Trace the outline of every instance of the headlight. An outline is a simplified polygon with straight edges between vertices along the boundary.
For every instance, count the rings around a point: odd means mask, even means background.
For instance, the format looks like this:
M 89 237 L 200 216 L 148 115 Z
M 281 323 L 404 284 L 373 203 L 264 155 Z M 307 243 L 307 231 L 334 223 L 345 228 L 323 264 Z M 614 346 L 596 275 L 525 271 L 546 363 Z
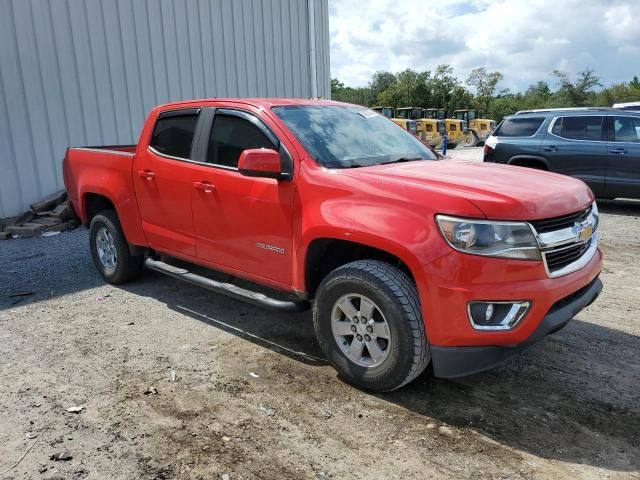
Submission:
M 538 244 L 528 223 L 520 222 L 488 221 L 458 218 L 441 215 L 437 215 L 436 219 L 442 234 L 451 247 L 461 252 L 478 255 L 515 259 L 532 260 L 540 260 L 541 256 Z

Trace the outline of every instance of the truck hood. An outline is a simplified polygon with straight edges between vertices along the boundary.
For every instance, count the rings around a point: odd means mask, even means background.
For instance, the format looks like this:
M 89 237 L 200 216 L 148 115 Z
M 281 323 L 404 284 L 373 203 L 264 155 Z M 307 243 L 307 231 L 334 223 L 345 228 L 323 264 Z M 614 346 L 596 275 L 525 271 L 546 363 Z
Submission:
M 354 177 L 366 183 L 370 182 L 390 191 L 396 187 L 403 189 L 418 189 L 466 199 L 482 211 L 487 218 L 499 220 L 532 220 L 557 217 L 575 212 L 588 207 L 594 200 L 593 192 L 581 181 L 570 177 L 538 170 L 506 165 L 455 160 L 443 160 L 441 161 L 419 161 L 360 168 L 345 171 L 346 175 Z M 432 205 L 437 210 L 447 214 L 447 205 Z

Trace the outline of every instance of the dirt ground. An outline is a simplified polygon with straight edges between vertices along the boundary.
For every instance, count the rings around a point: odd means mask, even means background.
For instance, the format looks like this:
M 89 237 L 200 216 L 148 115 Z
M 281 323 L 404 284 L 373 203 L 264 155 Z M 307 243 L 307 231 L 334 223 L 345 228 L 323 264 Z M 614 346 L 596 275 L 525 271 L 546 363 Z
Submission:
M 87 232 L 82 229 L 48 238 L 22 239 L 0 242 L 0 473 L 20 462 L 0 479 L 208 479 L 212 478 L 251 479 L 540 478 L 640 478 L 640 285 L 640 201 L 602 202 L 601 244 L 605 257 L 603 295 L 565 328 L 498 369 L 455 381 L 436 380 L 425 374 L 405 388 L 392 394 L 372 395 L 346 385 L 325 362 L 313 338 L 310 314 L 279 314 L 223 297 L 149 271 L 137 282 L 118 288 L 103 283 L 88 257 Z M 67 451 L 72 459 L 56 461 L 49 457 Z M 66 411 L 73 406 L 84 407 L 78 414 Z M 25 296 L 11 296 L 21 291 L 34 292 Z

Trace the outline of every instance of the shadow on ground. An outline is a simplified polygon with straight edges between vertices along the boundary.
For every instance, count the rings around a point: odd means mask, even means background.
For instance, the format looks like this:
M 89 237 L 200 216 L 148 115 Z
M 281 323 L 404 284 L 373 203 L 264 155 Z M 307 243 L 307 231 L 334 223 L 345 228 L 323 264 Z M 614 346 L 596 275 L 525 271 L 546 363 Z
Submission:
M 437 379 L 425 374 L 400 391 L 377 396 L 383 400 L 397 404 L 416 414 L 462 428 L 468 428 L 510 447 L 544 458 L 623 471 L 636 471 L 640 466 L 640 357 L 640 337 L 576 319 L 563 329 L 499 369 L 453 381 Z M 144 281 L 125 287 L 132 293 L 153 297 L 173 310 L 309 365 L 327 365 L 314 339 L 310 313 L 277 313 L 214 294 L 154 273 L 146 275 Z M 588 314 L 583 312 L 580 317 L 588 318 Z

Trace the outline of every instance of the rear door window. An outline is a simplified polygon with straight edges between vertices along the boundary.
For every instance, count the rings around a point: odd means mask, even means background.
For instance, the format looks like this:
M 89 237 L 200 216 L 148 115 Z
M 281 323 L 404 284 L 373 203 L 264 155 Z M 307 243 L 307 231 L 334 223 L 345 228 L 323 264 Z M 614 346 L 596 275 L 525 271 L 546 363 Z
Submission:
M 575 140 L 592 141 L 599 141 L 603 139 L 602 134 L 603 116 L 580 116 L 572 117 L 568 116 L 557 119 L 551 132 L 563 138 Z M 558 127 L 558 122 L 562 123 Z
M 533 136 L 538 130 L 544 121 L 544 117 L 519 117 L 515 116 L 504 120 L 494 133 L 495 136 L 504 137 L 526 137 Z
M 613 141 L 620 142 L 640 142 L 640 118 L 630 117 L 615 117 L 613 121 Z
M 195 130 L 198 119 L 198 110 L 191 109 L 183 112 L 168 112 L 161 114 L 156 122 L 150 143 L 150 146 L 160 154 L 183 159 L 189 159 Z

